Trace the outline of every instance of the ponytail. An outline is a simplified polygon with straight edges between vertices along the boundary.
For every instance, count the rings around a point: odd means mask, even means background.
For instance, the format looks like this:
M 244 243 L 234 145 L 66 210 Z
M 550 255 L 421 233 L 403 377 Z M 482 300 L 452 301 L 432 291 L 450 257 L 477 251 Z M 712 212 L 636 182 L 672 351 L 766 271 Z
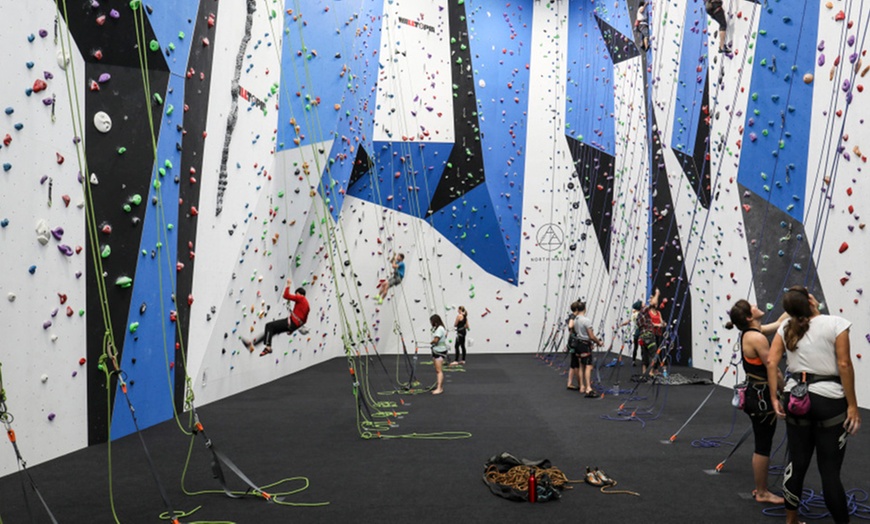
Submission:
M 786 291 L 783 297 L 783 308 L 791 317 L 784 329 L 784 340 L 786 347 L 789 351 L 795 351 L 799 340 L 805 335 L 809 328 L 812 314 L 808 291 L 803 287 L 795 286 Z
M 784 339 L 786 347 L 789 351 L 795 351 L 798 342 L 804 335 L 808 331 L 810 323 L 810 318 L 807 316 L 803 316 L 799 317 L 792 317 L 787 324 L 784 330 Z

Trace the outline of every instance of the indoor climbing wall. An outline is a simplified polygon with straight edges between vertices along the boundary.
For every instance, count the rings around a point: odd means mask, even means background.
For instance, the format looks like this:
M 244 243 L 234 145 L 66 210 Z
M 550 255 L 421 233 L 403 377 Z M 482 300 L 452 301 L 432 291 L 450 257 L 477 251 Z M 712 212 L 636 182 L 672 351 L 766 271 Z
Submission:
M 478 0 L 223 1 L 67 4 L 43 0 L 2 7 L 3 58 L 9 78 L 1 88 L 0 239 L 7 274 L 3 279 L 3 382 L 24 453 L 31 464 L 136 431 L 126 399 L 134 406 L 140 428 L 170 419 L 175 411 L 217 400 L 336 357 L 374 351 L 391 358 L 407 350 L 428 353 L 429 315 L 438 313 L 450 326 L 460 304 L 470 312 L 469 353 L 537 351 L 561 326 L 571 302 L 583 299 L 607 350 L 626 352 L 632 329 L 623 325 L 634 302 L 661 288 L 663 315 L 670 329 L 669 359 L 719 373 L 730 363 L 736 333 L 723 330 L 730 304 L 745 296 L 776 316 L 784 287 L 804 284 L 833 312 L 852 320 L 852 347 L 862 406 L 870 400 L 863 360 L 870 334 L 863 292 L 870 282 L 856 262 L 867 255 L 865 220 L 858 196 L 867 191 L 864 92 L 868 22 L 858 1 L 802 2 L 732 0 L 726 3 L 732 54 L 719 53 L 719 33 L 700 0 L 655 1 L 645 8 L 651 35 L 649 50 L 638 47 L 636 1 L 486 2 Z M 288 315 L 282 293 L 287 280 L 304 289 L 312 306 L 307 331 L 276 337 L 271 355 L 261 357 L 241 343 L 262 333 L 265 323 Z M 390 276 L 390 257 L 405 253 L 406 279 L 378 302 L 376 284 Z M 15 471 L 12 453 L 2 452 L 0 474 Z
M 82 173 L 77 162 L 82 136 L 69 115 L 84 108 L 85 86 L 68 78 L 66 72 L 84 70 L 82 55 L 64 39 L 65 26 L 55 25 L 54 6 L 48 1 L 38 12 L 26 3 L 4 6 L 0 26 L 5 48 L 1 55 L 6 78 L 0 87 L 2 114 L 0 160 L 0 237 L 3 266 L 0 330 L 4 339 L 0 352 L 2 385 L 7 397 L 6 407 L 13 416 L 22 454 L 42 461 L 88 446 L 88 373 L 86 342 L 86 235 L 84 227 L 84 199 L 79 182 Z M 0 460 L 0 475 L 16 471 L 15 454 L 5 438 Z

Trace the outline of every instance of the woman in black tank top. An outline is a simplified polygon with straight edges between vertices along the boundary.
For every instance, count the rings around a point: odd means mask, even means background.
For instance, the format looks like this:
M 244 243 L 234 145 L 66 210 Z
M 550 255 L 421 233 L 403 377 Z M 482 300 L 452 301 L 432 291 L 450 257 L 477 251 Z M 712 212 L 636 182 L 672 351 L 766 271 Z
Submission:
M 771 324 L 762 325 L 761 320 L 766 314 L 745 300 L 738 300 L 728 313 L 732 321 L 725 325 L 730 329 L 736 326 L 740 331 L 738 338 L 747 385 L 745 396 L 744 410 L 751 419 L 755 441 L 755 446 L 752 463 L 755 486 L 753 493 L 756 501 L 783 505 L 784 499 L 768 490 L 768 481 L 769 458 L 776 429 L 777 418 L 772 406 L 770 389 L 768 384 L 766 364 L 769 348 L 769 343 L 766 334 L 773 334 L 787 315 L 783 314 L 777 321 Z M 782 388 L 782 379 L 776 387 Z

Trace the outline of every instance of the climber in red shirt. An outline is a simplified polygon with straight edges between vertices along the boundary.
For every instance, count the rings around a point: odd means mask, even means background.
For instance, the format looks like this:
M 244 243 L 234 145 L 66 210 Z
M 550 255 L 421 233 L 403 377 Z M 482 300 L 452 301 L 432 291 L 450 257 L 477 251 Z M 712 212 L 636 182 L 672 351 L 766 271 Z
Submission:
M 295 294 L 291 293 L 291 280 L 287 278 L 286 287 L 283 293 L 283 298 L 294 303 L 293 311 L 288 318 L 273 321 L 266 324 L 264 334 L 251 341 L 241 338 L 242 343 L 250 352 L 254 352 L 255 346 L 262 342 L 266 342 L 263 350 L 260 354 L 261 357 L 272 353 L 271 342 L 273 336 L 282 333 L 286 333 L 291 334 L 301 327 L 306 323 L 310 309 L 305 290 L 301 287 L 296 289 Z

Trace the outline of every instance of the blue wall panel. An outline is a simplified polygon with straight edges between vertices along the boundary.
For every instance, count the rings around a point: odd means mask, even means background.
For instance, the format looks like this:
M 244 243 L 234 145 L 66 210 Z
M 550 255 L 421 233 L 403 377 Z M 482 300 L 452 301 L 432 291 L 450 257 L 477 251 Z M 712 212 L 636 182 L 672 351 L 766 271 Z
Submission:
M 195 18 L 198 11 L 200 0 L 147 0 L 147 4 L 151 9 L 151 13 L 147 15 L 170 70 L 175 74 L 184 75 L 187 66 L 189 53 L 192 41 Z M 215 4 L 213 13 L 217 13 L 217 5 Z M 147 9 L 142 11 L 147 13 Z
M 698 120 L 701 116 L 708 64 L 707 29 L 708 20 L 703 0 L 688 0 L 686 4 L 685 23 L 682 33 L 680 64 L 676 88 L 676 99 L 673 132 L 670 146 L 689 155 L 693 155 L 698 129 Z
M 177 252 L 177 241 L 173 229 L 178 219 L 178 201 L 181 152 L 175 147 L 181 140 L 181 134 L 175 127 L 183 122 L 183 106 L 186 80 L 184 76 L 170 75 L 168 92 L 164 94 L 164 119 L 158 134 L 156 164 L 151 181 L 159 181 L 161 186 L 157 190 L 152 182 L 149 194 L 142 204 L 147 207 L 142 226 L 140 258 L 136 271 L 128 316 L 128 325 L 137 321 L 139 326 L 135 333 L 126 330 L 121 365 L 127 376 L 129 394 L 135 410 L 139 427 L 148 427 L 171 418 L 173 413 L 174 372 L 167 367 L 175 360 L 175 324 L 169 319 L 169 311 L 176 309 L 171 299 L 175 287 Z M 119 388 L 114 405 L 112 424 L 112 438 L 117 439 L 136 431 L 126 403 Z M 158 198 L 161 205 L 152 205 L 152 198 Z M 146 313 L 140 314 L 141 304 L 146 304 Z M 165 308 L 161 311 L 160 304 L 161 296 Z
M 613 65 L 606 43 L 601 35 L 595 16 L 595 4 L 587 2 L 579 2 L 570 4 L 567 34 L 568 38 L 568 62 L 566 86 L 566 125 L 565 134 L 605 152 L 615 156 L 615 128 L 612 115 L 614 110 L 613 75 Z
M 773 2 L 762 6 L 753 64 L 753 71 L 742 145 L 742 155 L 738 176 L 739 182 L 797 220 L 803 221 L 805 190 L 813 88 L 802 81 L 802 73 L 815 71 L 815 49 L 817 43 L 819 4 L 810 0 L 789 2 Z

